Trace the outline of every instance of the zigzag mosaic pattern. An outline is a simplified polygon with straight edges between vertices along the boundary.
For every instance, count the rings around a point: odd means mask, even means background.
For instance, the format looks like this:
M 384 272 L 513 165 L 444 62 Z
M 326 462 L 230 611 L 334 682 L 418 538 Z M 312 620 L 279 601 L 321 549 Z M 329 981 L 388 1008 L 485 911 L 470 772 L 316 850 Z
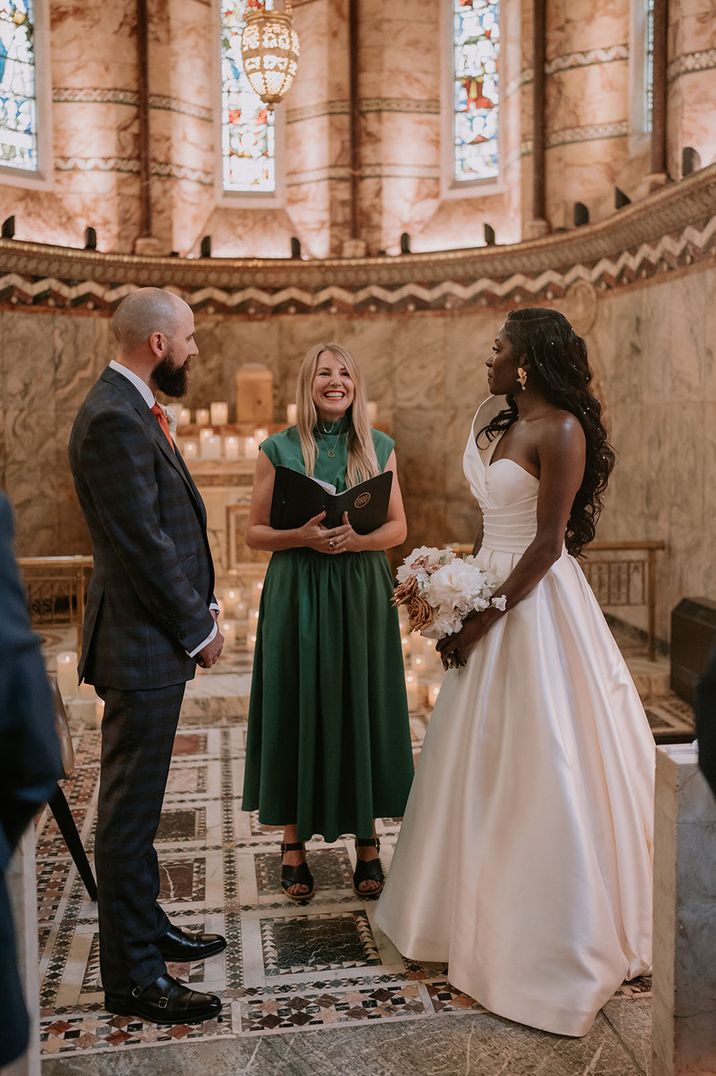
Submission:
M 290 313 L 359 311 L 365 313 L 435 309 L 451 309 L 473 306 L 504 305 L 538 299 L 550 300 L 564 295 L 573 284 L 581 280 L 600 290 L 631 284 L 665 271 L 685 267 L 716 252 L 716 219 L 714 215 L 702 229 L 689 225 L 676 236 L 667 235 L 654 243 L 643 243 L 636 250 L 624 252 L 616 258 L 604 257 L 591 266 L 579 264 L 564 272 L 549 269 L 537 274 L 515 273 L 501 279 L 482 277 L 467 283 L 449 279 L 433 286 L 412 282 L 393 287 L 371 284 L 354 288 L 332 285 L 314 289 L 293 286 L 273 289 L 249 286 L 232 291 L 215 287 L 185 289 L 182 293 L 195 310 L 253 315 L 272 313 Z M 131 284 L 108 285 L 91 280 L 73 283 L 52 277 L 33 279 L 17 273 L 8 273 L 0 278 L 0 304 L 60 307 L 81 307 L 109 312 L 135 287 Z

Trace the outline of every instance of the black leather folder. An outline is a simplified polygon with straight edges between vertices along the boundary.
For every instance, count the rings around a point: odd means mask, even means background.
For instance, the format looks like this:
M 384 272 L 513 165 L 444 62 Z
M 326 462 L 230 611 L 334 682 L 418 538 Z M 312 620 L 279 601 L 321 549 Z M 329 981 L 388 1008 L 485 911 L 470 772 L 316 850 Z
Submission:
M 317 480 L 279 464 L 276 471 L 270 518 L 271 527 L 282 530 L 299 528 L 322 511 L 326 510 L 327 516 L 322 522 L 328 529 L 342 525 L 343 512 L 347 511 L 351 525 L 357 533 L 367 534 L 382 526 L 386 520 L 392 484 L 392 471 L 385 472 L 358 484 L 343 492 L 334 494 L 325 489 Z

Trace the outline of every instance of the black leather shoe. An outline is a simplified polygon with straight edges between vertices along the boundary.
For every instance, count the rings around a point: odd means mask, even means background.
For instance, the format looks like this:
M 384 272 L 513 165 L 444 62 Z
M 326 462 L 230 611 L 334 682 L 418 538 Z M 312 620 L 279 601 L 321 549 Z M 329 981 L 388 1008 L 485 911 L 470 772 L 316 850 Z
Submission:
M 159 977 L 150 985 L 142 990 L 135 986 L 129 995 L 105 994 L 105 1007 L 108 1012 L 119 1015 L 136 1016 L 153 1023 L 161 1025 L 188 1024 L 197 1023 L 214 1018 L 221 1012 L 222 1006 L 221 1000 L 216 995 L 197 992 L 189 988 L 179 980 L 167 974 Z
M 226 941 L 224 937 L 218 934 L 207 934 L 186 932 L 175 926 L 170 926 L 169 930 L 158 940 L 157 946 L 164 959 L 175 962 L 187 962 L 203 960 L 222 952 L 226 947 Z

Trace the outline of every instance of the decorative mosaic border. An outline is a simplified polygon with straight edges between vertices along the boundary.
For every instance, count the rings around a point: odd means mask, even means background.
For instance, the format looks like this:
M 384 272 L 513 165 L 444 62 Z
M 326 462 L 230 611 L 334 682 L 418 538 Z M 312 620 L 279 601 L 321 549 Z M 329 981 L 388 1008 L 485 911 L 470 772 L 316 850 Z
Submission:
M 716 48 L 701 50 L 679 56 L 669 63 L 667 69 L 667 81 L 674 81 L 685 74 L 716 68 Z
M 441 110 L 440 100 L 429 100 L 420 101 L 403 98 L 380 98 L 365 98 L 360 100 L 359 107 L 362 113 L 384 112 L 393 113 L 410 113 L 439 115 Z
M 629 125 L 628 120 L 623 120 L 606 123 L 581 126 L 552 131 L 547 133 L 545 141 L 546 148 L 553 148 L 563 145 L 623 137 L 627 136 L 629 132 Z
M 352 290 L 332 284 L 314 292 L 298 287 L 286 287 L 273 291 L 251 286 L 234 292 L 212 287 L 183 291 L 184 298 L 198 311 L 256 315 L 271 313 L 348 312 L 414 311 L 420 309 L 454 309 L 468 306 L 522 303 L 543 298 L 550 301 L 567 293 L 574 284 L 580 281 L 600 290 L 636 282 L 660 272 L 692 264 L 696 257 L 716 252 L 716 219 L 715 215 L 702 231 L 690 226 L 678 237 L 665 236 L 657 245 L 644 244 L 634 252 L 624 251 L 617 259 L 603 258 L 591 267 L 577 264 L 566 272 L 550 270 L 533 277 L 518 272 L 500 281 L 484 277 L 467 284 L 448 279 L 433 288 L 410 282 L 392 290 L 375 284 Z M 93 282 L 72 285 L 56 279 L 30 280 L 12 272 L 0 278 L 0 303 L 73 307 L 110 312 L 134 286 L 109 287 Z
M 552 75 L 564 71 L 599 64 L 629 59 L 629 49 L 627 44 L 620 44 L 603 48 L 575 52 L 558 56 L 545 64 L 545 74 Z
M 106 157 L 55 157 L 55 169 L 60 172 L 115 172 L 123 174 L 140 174 L 140 162 L 134 158 Z M 207 186 L 214 186 L 214 175 L 209 171 L 176 164 L 169 162 L 153 161 L 150 167 L 151 175 L 195 182 Z
M 53 103 L 91 103 L 116 104 L 137 107 L 140 102 L 140 95 L 136 90 L 116 88 L 90 88 L 56 87 L 52 93 Z M 165 95 L 151 94 L 148 99 L 149 108 L 182 114 L 206 122 L 213 122 L 213 112 L 209 109 Z
M 126 105 L 136 107 L 139 103 L 139 94 L 136 90 L 116 88 L 94 88 L 54 87 L 52 94 L 53 103 L 94 103 Z
M 599 223 L 544 238 L 506 246 L 389 257 L 313 259 L 182 259 L 129 255 L 105 255 L 0 239 L 0 304 L 7 306 L 76 307 L 108 313 L 134 286 L 167 285 L 185 296 L 197 309 L 254 316 L 275 313 L 436 310 L 495 303 L 503 305 L 564 294 L 577 280 L 601 290 L 627 285 L 659 273 L 682 268 L 713 256 L 716 240 L 716 166 L 712 165 L 655 193 Z

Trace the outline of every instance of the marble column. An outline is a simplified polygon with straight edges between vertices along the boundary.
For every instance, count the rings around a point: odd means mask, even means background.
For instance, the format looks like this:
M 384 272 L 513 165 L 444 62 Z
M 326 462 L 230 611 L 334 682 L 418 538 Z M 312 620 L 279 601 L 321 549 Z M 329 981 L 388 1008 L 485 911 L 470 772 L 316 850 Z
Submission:
M 614 185 L 619 183 L 621 171 L 628 159 L 629 71 L 628 58 L 629 8 L 626 3 L 593 4 L 591 0 L 552 0 L 546 7 L 546 36 L 547 50 L 545 70 L 546 216 L 553 227 L 572 227 L 574 223 L 574 204 L 578 201 L 588 205 L 592 222 L 609 217 L 614 211 Z
M 696 750 L 690 745 L 677 745 L 657 750 L 655 826 L 655 858 L 652 1076 L 712 1076 L 716 1071 L 716 801 L 698 768 Z
M 6 877 L 16 928 L 16 953 L 30 1018 L 30 1042 L 28 1051 L 24 1056 L 3 1070 L 3 1076 L 40 1076 L 39 1011 L 39 962 L 37 932 L 37 898 L 34 827 L 29 827 L 11 861 Z

